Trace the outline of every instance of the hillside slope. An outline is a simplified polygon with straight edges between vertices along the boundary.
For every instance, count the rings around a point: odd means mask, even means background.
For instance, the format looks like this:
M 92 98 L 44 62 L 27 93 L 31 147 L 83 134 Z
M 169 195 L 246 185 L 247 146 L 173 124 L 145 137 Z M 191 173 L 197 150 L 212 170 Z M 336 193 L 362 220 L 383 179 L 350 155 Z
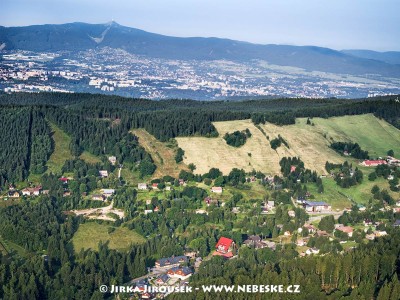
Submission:
M 372 156 L 384 156 L 389 149 L 393 149 L 396 153 L 400 153 L 400 131 L 384 121 L 378 119 L 371 114 L 356 116 L 347 116 L 327 119 L 313 118 L 315 126 L 307 125 L 305 117 L 297 119 L 295 125 L 283 126 L 278 126 L 271 124 L 262 125 L 265 135 L 249 120 L 218 122 L 213 123 L 219 133 L 219 137 L 215 138 L 193 137 L 182 137 L 176 138 L 180 147 L 185 151 L 185 164 L 194 163 L 197 167 L 196 172 L 205 173 L 212 167 L 218 167 L 225 175 L 233 168 L 242 168 L 249 172 L 254 169 L 277 175 L 280 171 L 279 162 L 283 156 L 299 156 L 305 162 L 305 166 L 320 173 L 325 173 L 325 161 L 336 163 L 342 162 L 346 159 L 338 154 L 329 147 L 332 141 L 350 141 L 359 143 L 363 149 L 368 150 Z M 247 129 L 252 133 L 252 137 L 247 140 L 246 144 L 239 148 L 228 146 L 223 138 L 224 133 Z M 269 140 L 276 138 L 279 134 L 289 143 L 289 148 L 283 145 L 275 151 L 271 148 Z

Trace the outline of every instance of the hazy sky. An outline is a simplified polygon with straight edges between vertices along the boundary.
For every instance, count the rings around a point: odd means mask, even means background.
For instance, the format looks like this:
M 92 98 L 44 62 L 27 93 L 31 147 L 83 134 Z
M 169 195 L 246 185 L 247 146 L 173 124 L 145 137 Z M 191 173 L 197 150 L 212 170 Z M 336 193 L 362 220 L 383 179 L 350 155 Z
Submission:
M 123 25 L 157 33 L 175 36 L 187 36 L 222 37 L 263 44 L 317 45 L 338 49 L 369 49 L 381 51 L 400 50 L 400 19 L 398 15 L 400 8 L 400 0 L 143 0 L 0 0 L 0 26 L 19 26 L 35 24 L 55 24 L 79 21 L 90 23 L 103 23 L 113 20 Z

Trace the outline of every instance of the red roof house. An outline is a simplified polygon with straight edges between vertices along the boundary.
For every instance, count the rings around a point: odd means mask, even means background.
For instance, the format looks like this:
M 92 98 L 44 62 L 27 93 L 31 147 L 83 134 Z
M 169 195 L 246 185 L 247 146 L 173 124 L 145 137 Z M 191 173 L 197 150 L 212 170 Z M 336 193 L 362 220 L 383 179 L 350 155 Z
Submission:
M 234 246 L 235 244 L 233 240 L 225 237 L 221 237 L 216 245 L 216 251 L 214 251 L 213 255 L 218 255 L 223 256 L 227 258 L 231 258 L 233 256 L 233 252 Z

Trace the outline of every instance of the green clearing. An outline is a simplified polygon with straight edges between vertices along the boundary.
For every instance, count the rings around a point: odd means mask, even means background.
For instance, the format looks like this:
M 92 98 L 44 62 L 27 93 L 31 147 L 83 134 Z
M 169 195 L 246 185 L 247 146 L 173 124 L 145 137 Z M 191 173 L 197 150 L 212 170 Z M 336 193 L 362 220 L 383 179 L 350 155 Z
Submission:
M 74 159 L 70 152 L 69 147 L 71 139 L 66 133 L 54 124 L 50 123 L 52 131 L 52 137 L 54 141 L 54 151 L 51 155 L 47 163 L 47 168 L 48 166 L 47 172 L 57 173 L 60 174 L 65 161 L 69 159 Z
M 123 250 L 127 250 L 131 244 L 140 244 L 146 242 L 145 238 L 140 235 L 134 231 L 130 230 L 125 227 L 114 227 L 109 225 L 96 223 L 97 222 L 89 222 L 80 225 L 72 240 L 72 243 L 76 252 L 79 252 L 81 248 L 86 249 L 98 250 L 98 244 L 101 240 L 104 243 L 109 241 L 108 247 L 111 249 Z M 113 232 L 109 233 L 109 228 L 111 227 L 115 228 Z
M 316 129 L 314 130 L 320 130 L 330 138 L 332 138 L 336 141 L 348 141 L 357 142 L 363 150 L 367 150 L 371 156 L 375 157 L 382 156 L 386 156 L 388 150 L 392 149 L 395 153 L 400 154 L 400 131 L 388 123 L 375 117 L 371 114 L 364 115 L 348 116 L 336 117 L 327 119 L 317 118 L 313 119 L 315 126 L 308 126 Z M 305 118 L 301 123 L 306 122 Z
M 66 160 L 75 158 L 70 152 L 69 147 L 71 141 L 71 137 L 56 125 L 50 122 L 50 124 L 52 131 L 52 136 L 55 145 L 54 150 L 47 163 L 47 168 L 48 166 L 47 172 L 57 173 L 60 174 L 63 165 Z M 89 163 L 95 164 L 101 162 L 100 158 L 92 154 L 85 150 L 79 157 Z M 30 177 L 36 175 L 31 175 Z
M 372 197 L 371 190 L 374 185 L 377 185 L 381 190 L 386 189 L 396 200 L 400 194 L 390 191 L 388 181 L 383 178 L 379 178 L 374 181 L 369 181 L 367 178 L 369 174 L 364 171 L 364 178 L 362 183 L 358 185 L 347 188 L 342 188 L 336 184 L 333 178 L 322 178 L 324 189 L 324 193 L 320 194 L 317 191 L 317 187 L 313 184 L 308 184 L 307 188 L 315 197 L 317 201 L 324 201 L 332 205 L 332 207 L 335 211 L 337 209 L 341 210 L 352 205 L 351 200 L 357 203 L 362 204 L 366 204 Z

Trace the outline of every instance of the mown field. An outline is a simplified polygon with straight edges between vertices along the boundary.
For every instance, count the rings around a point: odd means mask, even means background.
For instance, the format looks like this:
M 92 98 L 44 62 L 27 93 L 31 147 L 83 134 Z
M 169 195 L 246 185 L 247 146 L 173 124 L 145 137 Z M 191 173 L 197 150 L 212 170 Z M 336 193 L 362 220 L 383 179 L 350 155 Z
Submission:
M 145 238 L 140 235 L 139 234 L 124 227 L 114 227 L 109 225 L 96 223 L 97 222 L 89 222 L 80 225 L 78 230 L 75 234 L 72 240 L 73 247 L 76 252 L 79 252 L 82 248 L 86 250 L 87 249 L 97 250 L 99 242 L 102 241 L 103 243 L 108 242 L 108 246 L 110 249 L 127 250 L 131 244 L 139 244 L 145 242 Z M 110 228 L 114 228 L 113 232 L 109 233 Z
M 215 138 L 193 137 L 177 137 L 178 144 L 185 152 L 185 164 L 194 163 L 197 167 L 196 172 L 205 173 L 212 167 L 218 167 L 225 175 L 233 168 L 242 168 L 248 171 L 255 169 L 267 173 L 278 174 L 280 169 L 279 164 L 280 159 L 285 156 L 299 156 L 305 163 L 306 167 L 322 174 L 326 172 L 324 167 L 326 160 L 335 163 L 342 162 L 346 159 L 334 151 L 328 146 L 334 141 L 350 141 L 359 143 L 363 150 L 368 150 L 371 156 L 384 156 L 391 149 L 400 154 L 400 131 L 386 122 L 375 117 L 371 114 L 355 116 L 346 116 L 326 119 L 316 118 L 312 120 L 315 126 L 307 125 L 305 118 L 296 119 L 296 124 L 287 126 L 278 126 L 271 124 L 260 125 L 264 133 L 260 130 L 249 120 L 218 122 L 213 123 L 219 133 L 219 137 Z M 247 140 L 246 144 L 239 148 L 228 146 L 222 136 L 227 132 L 241 131 L 247 128 L 252 132 L 252 137 Z M 270 141 L 280 135 L 288 142 L 289 148 L 282 145 L 275 152 L 270 146 Z M 345 158 L 355 163 L 355 159 Z

